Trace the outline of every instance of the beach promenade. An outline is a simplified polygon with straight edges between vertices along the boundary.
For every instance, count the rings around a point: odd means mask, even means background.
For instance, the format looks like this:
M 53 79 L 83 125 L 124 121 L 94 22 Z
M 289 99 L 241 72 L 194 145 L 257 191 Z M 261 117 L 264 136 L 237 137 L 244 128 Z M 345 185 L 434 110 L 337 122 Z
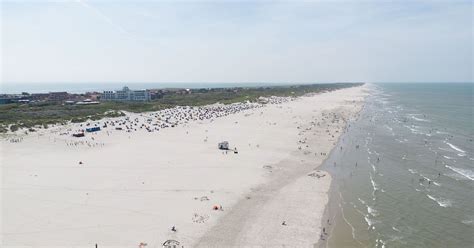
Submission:
M 96 247 L 155 247 L 161 247 L 166 240 L 175 240 L 185 247 L 264 246 L 310 246 L 325 237 L 322 217 L 327 202 L 331 176 L 317 168 L 331 151 L 350 119 L 356 118 L 367 93 L 366 85 L 292 99 L 273 99 L 271 104 L 238 104 L 231 106 L 214 105 L 202 108 L 177 108 L 157 113 L 127 114 L 127 116 L 90 122 L 88 127 L 85 123 L 59 126 L 26 135 L 11 135 L 1 140 L 2 199 L 2 213 L 1 247 Z M 97 132 L 85 133 L 85 137 L 72 137 L 73 132 L 96 125 L 102 128 Z M 218 142 L 229 142 L 229 150 L 218 150 Z

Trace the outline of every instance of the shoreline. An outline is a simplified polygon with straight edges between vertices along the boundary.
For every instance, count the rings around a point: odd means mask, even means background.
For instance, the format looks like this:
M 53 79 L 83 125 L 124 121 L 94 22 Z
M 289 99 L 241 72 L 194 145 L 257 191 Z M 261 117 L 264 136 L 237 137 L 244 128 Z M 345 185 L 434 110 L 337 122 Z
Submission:
M 328 200 L 330 177 L 327 172 L 319 171 L 323 160 L 334 147 L 333 143 L 347 124 L 339 122 L 352 114 L 353 104 L 359 104 L 363 86 L 310 96 L 301 97 L 293 101 L 244 111 L 208 121 L 193 122 L 151 134 L 140 132 L 128 134 L 111 131 L 92 135 L 96 141 L 105 144 L 92 147 L 65 148 L 56 141 L 62 142 L 57 135 L 45 134 L 32 143 L 31 136 L 18 144 L 4 144 L 7 150 L 5 171 L 4 194 L 9 201 L 3 214 L 8 216 L 4 223 L 13 225 L 3 235 L 7 245 L 27 245 L 38 247 L 46 244 L 44 232 L 52 229 L 90 225 L 90 237 L 84 240 L 73 232 L 61 231 L 65 238 L 55 242 L 58 247 L 74 244 L 99 242 L 99 247 L 135 245 L 142 242 L 154 245 L 169 239 L 179 240 L 182 245 L 216 245 L 222 241 L 226 244 L 268 244 L 273 239 L 275 245 L 296 244 L 289 237 L 301 237 L 301 245 L 318 242 L 319 236 L 314 241 L 314 233 L 320 226 L 322 213 Z M 15 223 L 29 221 L 18 214 L 7 215 L 17 207 L 22 212 L 35 212 L 25 205 L 37 204 L 41 210 L 43 202 L 49 202 L 46 213 L 42 213 L 36 223 L 54 222 L 38 229 L 41 233 L 28 236 L 12 234 L 12 230 L 35 231 L 34 225 L 19 226 Z M 106 237 L 114 237 L 114 228 L 101 227 L 101 223 L 115 223 L 111 226 L 132 226 L 134 231 L 118 240 Z M 216 143 L 226 139 L 239 150 L 239 154 L 216 154 Z M 67 205 L 70 210 L 67 215 L 62 215 L 60 223 L 51 220 L 52 216 Z M 33 152 L 34 163 L 14 156 L 20 152 Z M 49 153 L 54 150 L 57 154 L 56 162 L 35 151 L 34 146 L 40 147 L 39 152 Z M 213 211 L 211 206 L 217 204 L 222 206 L 224 211 Z M 74 180 L 71 176 L 86 180 L 89 189 L 83 187 L 84 182 Z M 18 184 L 29 185 L 35 180 L 33 188 L 18 188 Z M 99 217 L 93 221 L 81 220 L 81 216 Z M 77 159 L 85 157 L 84 166 L 77 166 Z M 107 212 L 99 211 L 94 205 L 109 208 Z M 43 164 L 42 169 L 37 172 L 33 163 Z M 127 151 L 134 159 L 119 153 L 123 150 Z M 179 231 L 173 233 L 168 228 L 175 225 Z M 151 161 L 146 154 L 160 155 Z M 227 219 L 230 230 L 226 230 L 223 224 Z M 220 229 L 219 240 L 212 240 Z M 112 202 L 120 203 L 121 208 L 116 208 Z M 318 120 L 327 127 L 315 125 Z M 21 194 L 27 194 L 35 199 L 25 198 Z M 269 234 L 278 234 L 279 240 Z M 302 186 L 311 190 L 301 191 Z M 204 196 L 210 200 L 198 200 Z M 82 213 L 81 206 L 88 214 Z M 25 171 L 34 174 L 24 175 Z M 262 236 L 255 233 L 268 233 Z M 135 167 L 129 165 L 132 160 Z M 257 218 L 250 221 L 252 215 Z M 328 140 L 322 139 L 327 134 Z M 283 114 L 289 118 L 282 119 Z
M 331 210 L 330 205 L 332 203 L 338 203 L 336 194 L 340 192 L 336 190 L 338 186 L 336 180 L 331 180 L 330 186 L 327 192 L 328 196 L 328 200 L 325 207 L 322 219 L 321 225 L 329 229 L 325 238 L 319 240 L 315 247 L 324 248 L 329 247 L 329 241 L 331 237 L 333 231 L 335 227 L 336 213 L 332 214 L 330 213 L 334 212 L 334 209 Z M 364 97 L 363 103 L 359 110 L 355 115 L 357 117 L 347 122 L 345 131 L 340 135 L 337 142 L 335 146 L 331 151 L 326 159 L 321 163 L 319 167 L 325 167 L 329 166 L 329 160 L 335 156 L 337 156 L 333 154 L 337 151 L 336 147 L 343 144 L 344 136 L 349 135 L 349 130 L 350 126 L 360 120 L 360 114 L 364 109 L 366 103 L 366 99 Z M 323 170 L 333 177 L 334 176 L 327 168 L 323 168 Z

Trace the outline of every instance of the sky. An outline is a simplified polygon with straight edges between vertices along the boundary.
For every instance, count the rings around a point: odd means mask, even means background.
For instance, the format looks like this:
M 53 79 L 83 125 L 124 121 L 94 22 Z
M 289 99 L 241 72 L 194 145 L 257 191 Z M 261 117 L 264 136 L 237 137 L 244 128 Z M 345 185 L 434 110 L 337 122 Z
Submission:
M 190 1 L 99 1 L 87 0 L 65 1 L 1 1 L 0 75 L 2 83 L 66 82 L 342 82 L 473 82 L 473 39 L 474 7 L 472 1 L 443 0 L 431 1 L 402 0 L 396 1 Z

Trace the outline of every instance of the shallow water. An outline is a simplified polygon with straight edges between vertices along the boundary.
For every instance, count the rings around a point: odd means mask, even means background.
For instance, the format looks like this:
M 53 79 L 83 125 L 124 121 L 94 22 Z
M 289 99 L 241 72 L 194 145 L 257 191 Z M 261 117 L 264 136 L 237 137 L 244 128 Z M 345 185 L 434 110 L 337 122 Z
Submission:
M 378 84 L 370 86 L 372 91 L 358 120 L 352 123 L 322 168 L 332 173 L 334 179 L 328 208 L 330 221 L 325 225 L 330 231 L 328 239 L 329 247 L 470 247 L 474 242 L 474 168 L 473 84 Z

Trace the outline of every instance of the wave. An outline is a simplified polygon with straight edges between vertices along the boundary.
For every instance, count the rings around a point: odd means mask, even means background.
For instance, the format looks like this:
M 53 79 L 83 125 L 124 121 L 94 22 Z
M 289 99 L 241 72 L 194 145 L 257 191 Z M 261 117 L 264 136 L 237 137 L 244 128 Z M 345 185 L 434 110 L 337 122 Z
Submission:
M 364 218 L 368 226 L 368 230 L 373 229 L 375 229 L 374 224 L 376 223 L 375 220 L 370 219 L 369 216 L 369 215 L 365 216 L 364 217 Z
M 385 248 L 386 246 L 386 242 L 384 240 L 380 239 L 376 239 L 376 247 L 379 247 L 378 243 L 379 244 L 381 245 L 381 248 Z
M 407 139 L 402 139 L 404 140 L 400 139 L 394 139 L 400 143 L 404 143 L 408 141 Z
M 344 209 L 340 202 L 339 205 L 341 212 L 342 217 L 345 222 L 351 227 L 352 231 L 352 236 L 354 240 L 358 240 L 356 238 L 355 232 L 355 229 L 353 225 L 349 222 L 345 216 L 344 211 Z M 342 202 L 344 203 L 344 200 L 342 196 L 341 192 L 339 192 L 340 197 Z
M 378 215 L 378 211 L 367 205 L 367 212 L 373 216 L 377 216 Z
M 455 172 L 472 181 L 474 181 L 474 171 L 466 169 L 459 168 L 447 165 L 445 165 L 445 167 L 450 169 Z
M 394 136 L 395 136 L 395 134 L 392 127 L 388 126 L 389 125 L 385 125 L 383 126 L 389 130 L 391 135 Z
M 438 149 L 443 151 L 452 152 L 451 150 L 439 147 L 438 148 Z
M 428 181 L 431 181 L 431 179 L 422 174 L 420 174 L 421 177 Z
M 417 129 L 418 127 L 419 126 L 411 125 L 413 126 L 403 125 L 410 130 L 413 134 L 424 134 L 422 133 Z
M 369 173 L 371 183 L 374 190 L 375 191 L 379 189 L 377 183 L 374 181 L 371 173 Z
M 447 208 L 445 207 L 450 207 L 452 206 L 452 202 L 448 199 L 446 199 L 436 198 L 428 194 L 427 193 L 427 197 L 432 200 L 436 202 L 439 206 L 443 207 Z
M 417 121 L 424 122 L 432 122 L 429 120 L 417 117 L 415 116 L 420 116 L 423 114 L 408 114 L 409 117 Z
M 430 120 L 420 118 L 414 117 L 416 116 L 411 116 L 411 118 L 417 121 L 426 122 L 430 122 Z
M 375 165 L 373 163 L 369 162 L 369 163 L 371 166 L 373 171 L 376 172 L 377 172 Z
M 448 142 L 444 142 L 451 147 L 453 149 L 461 153 L 466 153 L 465 151 L 454 145 Z
M 461 221 L 462 223 L 468 225 L 472 225 L 470 226 L 474 225 L 474 218 L 470 218 L 472 219 L 463 220 Z

